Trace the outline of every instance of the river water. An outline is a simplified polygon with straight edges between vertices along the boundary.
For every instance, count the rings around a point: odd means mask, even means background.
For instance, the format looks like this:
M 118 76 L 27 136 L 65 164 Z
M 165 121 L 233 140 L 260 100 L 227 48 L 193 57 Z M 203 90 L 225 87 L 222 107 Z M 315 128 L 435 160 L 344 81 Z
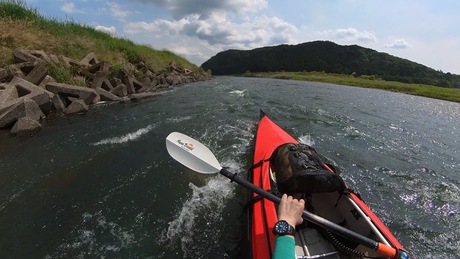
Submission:
M 251 161 L 253 138 L 260 109 L 300 141 L 312 145 L 339 168 L 345 181 L 355 190 L 390 229 L 405 247 L 419 258 L 458 258 L 460 251 L 460 104 L 382 91 L 319 83 L 247 78 L 218 77 L 212 80 L 175 88 L 159 97 L 135 103 L 110 105 L 96 109 L 83 116 L 55 119 L 46 122 L 42 131 L 32 138 L 11 137 L 1 133 L 0 158 L 0 253 L 2 258 L 240 258 L 242 254 L 245 216 L 243 212 L 245 190 L 219 175 L 201 175 L 187 169 L 169 157 L 165 148 L 165 138 L 171 131 L 179 131 L 199 140 L 213 151 L 223 166 L 228 166 L 243 176 Z

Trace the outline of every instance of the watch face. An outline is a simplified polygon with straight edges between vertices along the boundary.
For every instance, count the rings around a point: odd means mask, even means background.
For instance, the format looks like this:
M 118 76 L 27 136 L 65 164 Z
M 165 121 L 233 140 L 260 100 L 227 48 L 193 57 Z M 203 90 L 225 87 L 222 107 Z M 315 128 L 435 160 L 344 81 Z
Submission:
M 275 231 L 279 234 L 284 234 L 288 232 L 289 228 L 289 224 L 285 221 L 279 221 L 275 226 Z

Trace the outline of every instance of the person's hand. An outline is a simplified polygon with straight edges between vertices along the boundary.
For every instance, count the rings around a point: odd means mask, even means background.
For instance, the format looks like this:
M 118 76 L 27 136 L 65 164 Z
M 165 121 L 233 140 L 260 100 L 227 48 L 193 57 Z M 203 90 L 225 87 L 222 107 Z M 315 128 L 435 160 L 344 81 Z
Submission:
M 282 195 L 281 201 L 278 208 L 278 212 L 279 220 L 284 220 L 289 224 L 294 227 L 302 223 L 303 221 L 302 214 L 304 209 L 305 203 L 306 202 L 302 199 L 298 200 L 293 198 L 292 196 L 288 196 L 285 194 Z

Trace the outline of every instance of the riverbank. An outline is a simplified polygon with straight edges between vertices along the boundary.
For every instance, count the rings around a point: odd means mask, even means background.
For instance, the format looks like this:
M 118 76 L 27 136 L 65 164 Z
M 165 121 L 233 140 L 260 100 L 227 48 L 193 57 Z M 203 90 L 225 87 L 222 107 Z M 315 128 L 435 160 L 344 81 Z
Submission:
M 61 55 L 49 54 L 41 50 L 33 50 L 17 49 L 12 53 L 15 62 L 0 69 L 0 128 L 11 128 L 10 133 L 14 135 L 31 135 L 41 129 L 40 121 L 50 115 L 61 114 L 65 115 L 84 114 L 93 106 L 97 106 L 101 103 L 137 101 L 144 98 L 155 96 L 172 86 L 209 79 L 211 77 L 201 74 L 197 74 L 186 68 L 179 68 L 173 60 L 165 70 L 156 72 L 142 62 L 134 64 L 128 62 L 116 70 L 108 61 L 99 61 L 97 56 L 93 53 L 88 54 L 80 60 L 75 60 Z M 61 78 L 62 81 L 55 80 Z
M 338 74 L 329 74 L 321 72 L 274 72 L 252 73 L 253 72 L 244 74 L 244 76 L 251 77 L 271 78 L 284 79 L 321 82 L 330 83 L 341 85 L 354 86 L 368 88 L 372 88 L 385 90 L 413 95 L 421 96 L 455 102 L 460 102 L 460 89 L 456 88 L 447 88 L 418 84 L 407 84 L 399 82 L 381 80 L 372 76 L 366 76 L 356 77 Z
M 40 121 L 47 117 L 62 115 L 84 114 L 93 106 L 101 103 L 135 101 L 144 98 L 155 96 L 172 86 L 210 79 L 210 74 L 183 58 L 167 50 L 156 50 L 148 46 L 136 44 L 128 40 L 97 30 L 92 27 L 71 21 L 64 22 L 42 16 L 36 9 L 30 8 L 20 1 L 1 1 L 0 6 L 0 129 L 11 129 L 10 133 L 17 135 L 30 135 L 41 129 Z

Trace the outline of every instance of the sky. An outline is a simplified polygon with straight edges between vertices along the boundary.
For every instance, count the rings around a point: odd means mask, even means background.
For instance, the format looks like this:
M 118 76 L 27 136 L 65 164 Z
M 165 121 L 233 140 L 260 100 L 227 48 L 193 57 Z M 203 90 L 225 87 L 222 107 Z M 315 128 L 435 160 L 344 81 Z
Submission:
M 145 44 L 157 49 L 167 49 L 199 65 L 219 52 L 230 49 L 244 50 L 283 44 L 296 44 L 318 40 L 329 40 L 341 45 L 357 45 L 373 49 L 410 60 L 444 72 L 460 74 L 460 1 L 456 0 L 120 0 L 116 1 L 94 0 L 26 0 L 27 5 L 36 9 L 46 17 L 79 22 L 127 39 L 139 44 Z

